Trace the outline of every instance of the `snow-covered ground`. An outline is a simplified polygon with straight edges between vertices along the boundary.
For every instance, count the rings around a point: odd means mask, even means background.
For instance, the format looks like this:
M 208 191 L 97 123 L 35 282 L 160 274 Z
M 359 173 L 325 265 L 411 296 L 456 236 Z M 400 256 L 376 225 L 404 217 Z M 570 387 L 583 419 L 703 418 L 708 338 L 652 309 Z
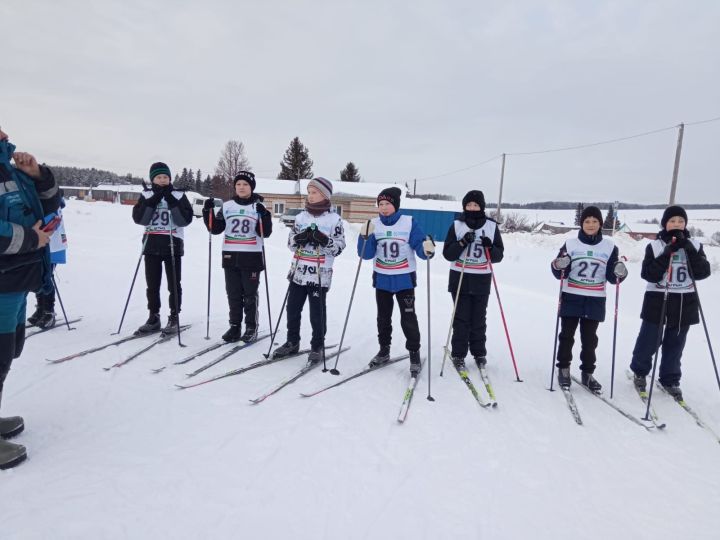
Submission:
M 446 289 L 448 265 L 440 256 L 431 262 L 433 402 L 426 400 L 428 376 L 424 375 L 404 426 L 395 421 L 409 374 L 404 361 L 307 400 L 297 394 L 337 380 L 317 370 L 258 406 L 248 402 L 305 363 L 300 357 L 190 390 L 178 391 L 173 385 L 214 354 L 154 375 L 150 370 L 204 347 L 208 236 L 198 220 L 186 230 L 182 322 L 194 325 L 184 336 L 186 350 L 168 342 L 124 367 L 107 372 L 102 369 L 144 345 L 142 340 L 54 366 L 44 360 L 108 341 L 117 326 L 140 248 L 141 228 L 132 223 L 128 206 L 71 201 L 65 213 L 70 244 L 69 265 L 58 270 L 59 285 L 70 316 L 84 316 L 74 332 L 59 329 L 30 339 L 7 380 L 3 413 L 25 415 L 27 429 L 17 440 L 28 447 L 29 461 L 0 475 L 0 535 L 1 539 L 127 538 L 494 539 L 716 539 L 720 528 L 720 445 L 664 394 L 655 394 L 655 408 L 668 426 L 665 432 L 648 433 L 579 388 L 576 397 L 585 425 L 574 424 L 561 393 L 548 391 L 558 286 L 547 266 L 564 239 L 560 236 L 506 235 L 506 259 L 495 268 L 523 383 L 516 383 L 495 299 L 491 298 L 488 333 L 489 369 L 500 405 L 495 411 L 481 410 L 452 369 L 437 377 L 452 305 Z M 624 375 L 637 332 L 644 285 L 638 273 L 645 243 L 619 237 L 618 242 L 629 259 L 630 276 L 621 289 L 615 402 L 640 417 L 645 411 Z M 683 386 L 687 401 L 720 432 L 720 397 L 701 326 L 691 330 L 685 352 Z M 377 347 L 370 264 L 364 263 L 345 341 L 353 348 L 342 356 L 339 367 L 344 376 L 364 366 Z M 328 342 L 338 342 L 357 265 L 355 228 L 347 228 L 349 249 L 337 259 L 330 297 Z M 267 245 L 272 315 L 276 317 L 284 295 L 290 254 L 286 247 L 287 229 L 278 224 Z M 213 241 L 211 337 L 216 341 L 226 328 L 227 308 L 217 237 Z M 717 273 L 699 285 L 716 351 L 720 329 L 720 279 Z M 609 391 L 613 301 L 609 299 L 608 320 L 600 328 L 598 377 Z M 128 333 L 145 320 L 144 278 L 140 273 L 122 333 Z M 267 348 L 267 340 L 245 350 L 208 371 L 208 376 L 256 361 Z M 419 265 L 418 307 L 424 341 L 427 327 L 426 265 Z M 397 321 L 393 353 L 402 353 L 404 340 Z M 690 221 L 709 235 L 719 229 L 697 223 L 694 211 Z M 720 248 L 707 248 L 709 258 L 720 261 Z M 261 321 L 268 326 L 263 287 Z M 309 341 L 309 322 L 303 319 L 304 345 Z M 642 211 L 644 217 L 660 217 L 661 211 Z M 715 219 L 718 211 L 696 211 Z

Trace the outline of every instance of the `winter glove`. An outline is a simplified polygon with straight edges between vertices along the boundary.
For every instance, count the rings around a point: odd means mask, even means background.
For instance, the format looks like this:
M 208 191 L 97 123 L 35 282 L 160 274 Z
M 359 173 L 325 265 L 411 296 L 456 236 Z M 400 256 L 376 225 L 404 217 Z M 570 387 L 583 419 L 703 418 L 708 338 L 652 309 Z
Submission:
M 261 218 L 269 213 L 265 206 L 263 205 L 259 202 L 257 202 L 256 205 L 256 210 L 260 218 Z
M 206 199 L 203 206 L 203 210 L 207 211 L 209 212 L 214 210 L 214 199 L 215 198 L 211 197 L 207 199 Z
M 146 199 L 146 203 L 148 206 L 155 207 L 159 204 L 163 197 L 163 193 L 159 190 L 157 191 L 153 190 L 153 195 Z
M 670 243 L 665 247 L 663 251 L 663 255 L 670 255 L 678 251 L 682 246 L 681 244 L 684 242 L 685 238 L 684 232 L 680 230 L 671 231 L 670 238 Z
M 177 206 L 179 202 L 177 198 L 173 195 L 173 191 L 172 188 L 167 187 L 163 195 L 163 197 L 165 200 L 169 208 L 173 208 Z
M 360 234 L 363 238 L 367 239 L 368 237 L 374 233 L 374 223 L 370 220 L 369 220 L 364 223 L 363 224 L 360 229 Z
M 615 276 L 620 279 L 623 279 L 627 277 L 628 273 L 628 271 L 626 265 L 622 262 L 617 262 L 614 267 L 613 271 Z
M 567 255 L 562 255 L 554 260 L 552 264 L 553 268 L 557 270 L 564 270 L 570 266 L 571 262 L 571 258 Z
M 474 242 L 475 240 L 475 232 L 473 231 L 467 231 L 460 240 L 460 244 L 464 247 Z
M 429 259 L 433 258 L 435 253 L 435 244 L 432 239 L 429 237 L 424 240 L 422 245 L 425 256 Z
M 486 236 L 482 236 L 482 244 L 483 248 L 491 248 L 493 244 L 493 240 Z
M 305 246 L 310 242 L 311 238 L 311 234 L 312 232 L 310 228 L 306 228 L 301 232 L 297 234 L 293 237 L 293 240 L 296 245 Z
M 311 237 L 311 241 L 325 248 L 329 243 L 329 237 L 317 228 L 312 230 Z

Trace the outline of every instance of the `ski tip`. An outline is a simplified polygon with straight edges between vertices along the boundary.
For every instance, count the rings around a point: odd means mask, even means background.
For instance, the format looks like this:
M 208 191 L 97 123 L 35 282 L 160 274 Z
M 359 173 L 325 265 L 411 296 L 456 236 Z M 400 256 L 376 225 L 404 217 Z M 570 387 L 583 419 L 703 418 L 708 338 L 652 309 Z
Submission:
M 498 407 L 498 403 L 496 402 L 492 402 L 491 405 L 492 408 L 495 409 Z
M 183 390 L 189 388 L 188 386 L 178 385 L 180 384 L 176 384 L 174 385 L 177 390 Z
M 304 398 L 308 398 L 312 396 L 312 394 L 310 394 L 300 393 L 299 395 Z

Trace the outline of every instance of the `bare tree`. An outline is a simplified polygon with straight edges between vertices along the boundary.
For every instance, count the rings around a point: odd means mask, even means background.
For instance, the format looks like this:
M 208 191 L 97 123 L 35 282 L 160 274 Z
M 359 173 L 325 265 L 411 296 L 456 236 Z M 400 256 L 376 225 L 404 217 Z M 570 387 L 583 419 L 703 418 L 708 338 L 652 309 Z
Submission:
M 215 175 L 221 177 L 226 183 L 230 184 L 237 173 L 241 171 L 251 171 L 252 169 L 246 154 L 244 145 L 241 141 L 233 140 L 229 140 L 226 144 L 222 152 L 215 170 Z

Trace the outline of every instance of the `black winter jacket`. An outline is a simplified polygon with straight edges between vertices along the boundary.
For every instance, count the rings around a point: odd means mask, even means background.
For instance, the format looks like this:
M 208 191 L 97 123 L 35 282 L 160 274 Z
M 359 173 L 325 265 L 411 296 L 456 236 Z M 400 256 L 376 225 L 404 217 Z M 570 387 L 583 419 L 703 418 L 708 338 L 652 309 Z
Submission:
M 665 321 L 667 326 L 671 328 L 684 327 L 700 323 L 697 293 L 676 293 L 670 292 L 668 296 Z M 641 277 L 651 283 L 658 283 L 662 280 L 670 263 L 670 254 L 662 253 L 659 257 L 655 257 L 652 246 L 648 244 L 642 266 Z M 643 301 L 641 313 L 641 320 L 655 324 L 659 324 L 661 315 L 664 292 L 646 291 Z M 686 251 L 692 277 L 696 280 L 701 280 L 710 276 L 711 272 L 710 264 L 707 259 L 702 245 L 698 251 L 689 246 Z M 670 242 L 671 236 L 665 231 L 660 231 L 656 237 L 667 244 Z
M 461 290 L 462 295 L 490 295 L 492 274 L 476 274 L 464 273 Z M 466 246 L 456 236 L 454 222 L 448 230 L 443 249 L 443 257 L 450 262 L 458 260 Z M 494 264 L 501 262 L 504 256 L 504 247 L 499 228 L 496 226 L 492 244 L 490 248 L 490 261 Z M 473 230 L 481 229 L 487 221 L 494 221 L 484 216 L 478 220 L 468 219 L 464 211 L 455 219 L 465 223 Z M 450 269 L 449 276 L 448 290 L 453 296 L 456 294 L 461 273 Z
M 163 199 L 167 202 L 173 225 L 177 227 L 185 227 L 193 221 L 193 212 L 191 204 L 182 190 L 177 190 L 171 185 L 162 187 L 152 184 L 152 195 L 146 198 L 147 192 L 143 192 L 133 208 L 133 219 L 136 224 L 146 226 L 151 223 L 157 206 Z M 171 255 L 170 235 L 146 234 L 142 237 L 145 244 L 144 254 L 148 255 L 167 256 Z M 172 239 L 175 256 L 184 256 L 184 243 L 182 239 L 173 235 Z
M 223 250 L 222 263 L 222 268 L 236 268 L 244 270 L 248 270 L 259 271 L 264 270 L 263 257 L 262 252 L 243 252 L 227 251 Z M 261 229 L 265 239 L 272 234 L 272 218 L 271 214 L 260 202 L 264 200 L 261 195 L 253 193 L 249 198 L 241 199 L 237 196 L 232 197 L 237 204 L 245 206 L 257 202 L 257 210 L 261 217 L 256 226 L 256 234 L 261 235 Z M 210 210 L 203 208 L 203 218 L 206 228 L 214 235 L 218 235 L 224 233 L 226 226 L 226 221 L 222 211 L 213 214 L 212 229 L 210 226 Z

